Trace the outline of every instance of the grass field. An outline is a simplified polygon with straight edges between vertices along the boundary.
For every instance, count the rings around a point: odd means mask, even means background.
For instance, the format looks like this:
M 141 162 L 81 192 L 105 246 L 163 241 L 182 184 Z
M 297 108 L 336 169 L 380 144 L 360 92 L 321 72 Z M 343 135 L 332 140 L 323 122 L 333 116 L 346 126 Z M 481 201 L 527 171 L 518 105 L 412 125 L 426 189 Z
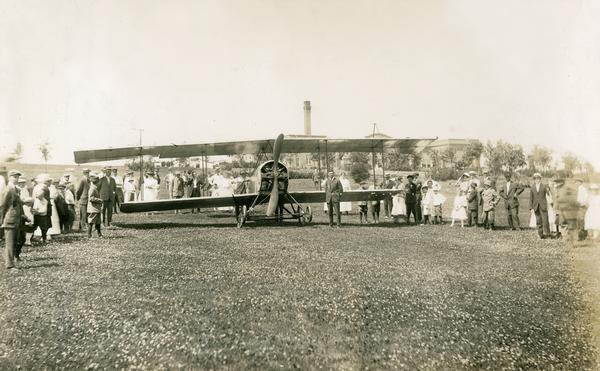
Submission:
M 538 240 L 533 229 L 516 232 L 434 226 L 358 225 L 356 215 L 346 216 L 343 229 L 329 229 L 324 215 L 318 211 L 314 224 L 302 228 L 292 222 L 270 227 L 252 224 L 242 229 L 235 228 L 231 214 L 209 212 L 198 214 L 115 215 L 116 228 L 105 231 L 106 238 L 88 240 L 78 233 L 59 237 L 52 244 L 26 249 L 19 273 L 0 272 L 0 369 L 69 368 L 213 369 L 218 368 L 253 369 L 332 369 L 478 369 L 482 368 L 597 369 L 597 352 L 600 250 L 588 243 L 573 249 L 556 240 Z

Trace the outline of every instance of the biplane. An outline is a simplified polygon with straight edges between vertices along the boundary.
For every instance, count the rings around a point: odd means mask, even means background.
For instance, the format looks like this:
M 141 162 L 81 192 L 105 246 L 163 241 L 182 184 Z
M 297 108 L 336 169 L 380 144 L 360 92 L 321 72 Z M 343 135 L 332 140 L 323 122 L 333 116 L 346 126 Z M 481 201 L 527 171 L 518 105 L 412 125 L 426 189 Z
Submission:
M 145 146 L 74 151 L 75 162 L 79 164 L 83 163 L 98 162 L 148 155 L 162 158 L 201 157 L 203 177 L 207 178 L 207 156 L 242 154 L 255 154 L 258 159 L 257 163 L 264 161 L 254 171 L 248 180 L 250 192 L 223 196 L 212 196 L 162 200 L 125 202 L 121 205 L 120 210 L 125 213 L 204 208 L 235 207 L 236 226 L 241 227 L 248 221 L 257 220 L 275 220 L 280 222 L 286 219 L 296 219 L 301 224 L 312 222 L 312 208 L 305 204 L 325 202 L 325 191 L 292 191 L 288 190 L 289 180 L 289 172 L 287 166 L 279 161 L 281 153 L 318 153 L 318 169 L 321 173 L 321 153 L 325 154 L 326 167 L 329 171 L 328 153 L 339 152 L 370 152 L 373 156 L 373 168 L 375 164 L 375 154 L 387 150 L 393 150 L 408 154 L 420 153 L 433 139 L 333 139 L 297 138 L 285 139 L 282 133 L 275 140 L 265 140 L 159 146 Z M 351 190 L 342 192 L 341 201 L 378 201 L 390 195 L 391 190 Z M 266 205 L 266 213 L 259 212 L 258 205 Z M 377 182 L 373 170 L 373 183 Z M 270 160 L 267 153 L 272 153 Z

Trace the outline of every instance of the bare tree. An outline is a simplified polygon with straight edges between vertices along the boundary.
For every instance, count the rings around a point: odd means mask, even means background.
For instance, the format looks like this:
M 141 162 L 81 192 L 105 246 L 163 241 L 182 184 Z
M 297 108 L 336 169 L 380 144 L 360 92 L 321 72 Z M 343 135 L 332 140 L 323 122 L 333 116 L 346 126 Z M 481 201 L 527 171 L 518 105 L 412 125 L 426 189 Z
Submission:
M 43 159 L 45 163 L 45 170 L 47 173 L 47 162 L 50 157 L 50 145 L 48 141 L 45 142 L 39 145 L 39 147 L 38 147 L 41 153 Z

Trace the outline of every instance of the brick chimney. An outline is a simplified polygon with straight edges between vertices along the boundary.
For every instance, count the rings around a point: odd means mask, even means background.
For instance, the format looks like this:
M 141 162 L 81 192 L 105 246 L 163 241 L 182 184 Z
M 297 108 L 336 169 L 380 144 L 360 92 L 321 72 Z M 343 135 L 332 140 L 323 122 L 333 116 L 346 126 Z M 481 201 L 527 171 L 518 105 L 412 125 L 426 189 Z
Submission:
M 304 135 L 311 135 L 311 106 L 310 101 L 304 101 Z

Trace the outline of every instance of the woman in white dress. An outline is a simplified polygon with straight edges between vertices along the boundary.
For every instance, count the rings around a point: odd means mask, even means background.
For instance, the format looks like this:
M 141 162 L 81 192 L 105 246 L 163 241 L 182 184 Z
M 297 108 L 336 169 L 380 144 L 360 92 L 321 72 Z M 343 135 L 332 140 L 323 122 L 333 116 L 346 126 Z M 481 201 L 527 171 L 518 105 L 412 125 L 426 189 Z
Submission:
M 343 191 L 347 191 L 351 190 L 351 185 L 350 180 L 345 176 L 347 175 L 343 172 L 342 172 L 339 178 L 341 184 L 343 189 Z M 340 202 L 340 212 L 348 214 L 352 209 L 352 202 Z
M 157 180 L 154 176 L 154 172 L 149 172 L 144 180 L 143 187 L 143 201 L 154 201 L 158 199 L 158 195 L 159 185 Z
M 588 196 L 588 208 L 586 212 L 584 220 L 584 224 L 585 230 L 591 233 L 592 239 L 597 240 L 600 234 L 600 187 L 596 184 L 592 184 L 590 187 L 590 192 Z
M 54 184 L 52 179 L 50 179 L 51 183 L 48 187 L 50 194 L 51 203 L 52 207 L 52 212 L 51 219 L 52 227 L 47 231 L 48 236 L 55 236 L 61 234 L 60 221 L 58 211 L 56 207 L 55 200 L 58 194 L 58 190 Z

